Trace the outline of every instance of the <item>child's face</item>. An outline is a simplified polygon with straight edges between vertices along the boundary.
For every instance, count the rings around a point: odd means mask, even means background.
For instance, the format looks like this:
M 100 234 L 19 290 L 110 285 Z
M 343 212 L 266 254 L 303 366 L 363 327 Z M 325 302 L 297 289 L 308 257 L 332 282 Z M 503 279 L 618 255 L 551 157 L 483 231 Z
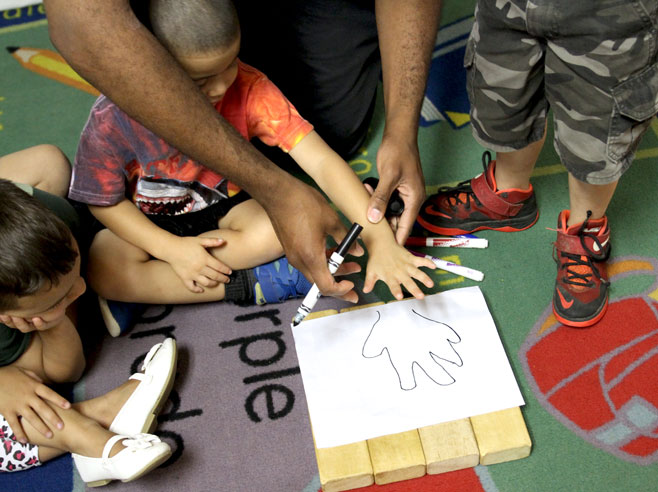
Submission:
M 86 289 L 85 281 L 80 275 L 80 256 L 78 255 L 73 268 L 70 272 L 60 278 L 58 284 L 44 286 L 35 294 L 19 297 L 15 308 L 4 312 L 1 314 L 28 319 L 38 317 L 48 324 L 56 323 L 64 318 L 67 309 Z
M 206 53 L 186 56 L 177 56 L 177 60 L 199 87 L 213 105 L 220 101 L 229 87 L 232 85 L 236 78 L 238 69 L 237 62 L 237 57 L 240 46 L 240 40 L 238 37 L 233 44 L 229 48 Z

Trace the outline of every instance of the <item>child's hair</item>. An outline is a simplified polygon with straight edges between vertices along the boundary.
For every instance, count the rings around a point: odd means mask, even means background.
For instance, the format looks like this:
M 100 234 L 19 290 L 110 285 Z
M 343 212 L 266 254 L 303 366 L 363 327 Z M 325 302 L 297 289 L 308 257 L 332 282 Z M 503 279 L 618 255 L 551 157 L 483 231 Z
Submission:
M 240 32 L 239 22 L 236 10 L 231 0 L 150 0 L 150 20 L 152 32 L 165 47 L 175 56 L 187 56 L 230 47 L 239 36 Z
M 15 308 L 19 297 L 35 294 L 45 285 L 57 285 L 61 277 L 69 273 L 74 266 L 78 254 L 71 231 L 64 222 L 37 200 L 8 180 L 0 179 L 0 273 L 0 312 Z

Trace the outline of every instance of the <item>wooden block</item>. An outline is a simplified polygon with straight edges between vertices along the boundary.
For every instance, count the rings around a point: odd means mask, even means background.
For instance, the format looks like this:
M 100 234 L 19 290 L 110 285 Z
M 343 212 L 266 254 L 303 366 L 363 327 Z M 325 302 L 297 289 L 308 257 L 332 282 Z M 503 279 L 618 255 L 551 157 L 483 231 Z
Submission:
M 340 313 L 344 313 L 361 309 L 385 304 L 384 302 L 373 302 L 375 303 L 371 303 L 363 305 L 359 305 L 348 307 L 341 309 Z
M 425 457 L 428 474 L 438 474 L 476 466 L 480 458 L 477 444 L 470 420 L 467 418 L 420 428 L 418 430 Z
M 381 485 L 425 476 L 426 471 L 425 460 L 418 430 L 412 430 L 404 432 L 370 439 L 367 442 L 373 469 L 375 483 Z
M 530 454 L 532 444 L 520 408 L 513 408 L 476 416 L 470 418 L 480 453 L 480 464 L 488 465 L 525 458 Z
M 304 319 L 304 321 L 319 318 L 325 317 L 326 316 L 338 314 L 338 311 L 334 309 L 330 309 L 321 311 L 314 312 L 310 312 Z
M 355 443 L 329 448 L 315 449 L 321 485 L 324 492 L 340 492 L 368 486 L 374 484 L 374 475 L 367 444 L 364 440 Z
M 340 492 L 368 486 L 374 484 L 374 476 L 366 441 L 361 441 L 355 443 L 329 448 L 315 449 L 316 457 L 321 485 L 324 492 Z M 337 314 L 338 310 L 327 310 L 323 311 L 312 312 L 307 315 L 306 320 Z

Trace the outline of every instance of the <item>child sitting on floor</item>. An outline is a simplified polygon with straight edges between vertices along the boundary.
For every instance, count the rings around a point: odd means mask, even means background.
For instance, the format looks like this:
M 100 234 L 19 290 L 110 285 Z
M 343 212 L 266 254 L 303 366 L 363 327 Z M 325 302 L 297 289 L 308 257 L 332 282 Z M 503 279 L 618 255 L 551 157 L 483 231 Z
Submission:
M 129 381 L 100 397 L 72 404 L 46 384 L 78 381 L 86 365 L 81 340 L 76 328 L 75 303 L 86 287 L 80 274 L 83 252 L 78 248 L 76 214 L 66 200 L 30 186 L 0 179 L 0 242 L 4 245 L 0 257 L 0 471 L 12 472 L 30 468 L 70 451 L 81 478 L 90 485 L 103 485 L 113 479 L 132 480 L 151 470 L 172 455 L 169 446 L 154 435 L 144 434 L 153 428 L 155 415 L 165 402 L 172 385 L 176 367 L 176 347 L 173 338 L 151 348 L 144 361 L 144 374 L 134 374 Z M 39 146 L 0 158 L 0 177 L 7 176 L 62 192 L 66 189 L 70 172 L 65 156 L 53 146 Z
M 264 208 L 224 177 L 191 160 L 132 119 L 102 95 L 93 106 L 79 143 L 69 197 L 88 204 L 95 217 L 108 228 L 97 233 L 90 253 L 89 282 L 102 298 L 133 303 L 187 303 L 223 300 L 239 302 L 270 303 L 305 295 L 311 285 L 280 255 L 284 253 Z M 400 284 L 418 298 L 424 296 L 414 278 L 430 288 L 434 283 L 419 267 L 435 268 L 431 261 L 414 256 L 397 244 L 388 223 L 372 224 L 365 217 L 369 195 L 352 169 L 319 137 L 283 95 L 261 72 L 239 61 L 240 29 L 234 7 L 229 0 L 179 2 L 159 0 L 150 2 L 150 18 L 153 31 L 207 97 L 210 103 L 247 139 L 257 138 L 290 154 L 349 219 L 365 226 L 361 236 L 370 254 L 363 292 L 371 292 L 377 279 L 385 282 L 396 299 L 403 296 Z M 109 324 L 117 327 L 115 335 L 122 330 L 118 304 L 109 303 Z

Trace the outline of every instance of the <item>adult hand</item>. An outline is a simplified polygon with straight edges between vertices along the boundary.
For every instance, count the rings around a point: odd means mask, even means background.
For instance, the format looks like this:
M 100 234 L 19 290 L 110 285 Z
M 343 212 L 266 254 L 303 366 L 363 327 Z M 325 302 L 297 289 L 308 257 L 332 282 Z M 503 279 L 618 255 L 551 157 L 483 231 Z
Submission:
M 272 222 L 274 228 L 290 263 L 301 271 L 308 280 L 316 283 L 322 294 L 339 297 L 355 304 L 359 299 L 352 282 L 345 280 L 337 282 L 328 270 L 326 251 L 326 237 L 331 236 L 338 244 L 348 232 L 337 214 L 317 190 L 290 176 L 286 181 L 286 187 L 278 190 L 278 196 L 275 200 L 262 202 Z M 339 274 L 346 274 L 360 271 L 360 266 L 352 261 L 342 264 Z M 361 256 L 364 250 L 356 241 L 349 252 L 356 256 Z
M 20 417 L 28 422 L 40 433 L 49 439 L 53 435 L 51 429 L 63 429 L 64 423 L 47 403 L 47 401 L 63 409 L 68 409 L 72 404 L 43 383 L 41 379 L 31 371 L 14 366 L 0 367 L 0 413 L 4 417 L 14 433 L 16 439 L 23 443 L 27 443 L 27 437 L 21 423 Z
M 396 132 L 386 132 L 383 138 L 377 154 L 377 166 L 379 177 L 379 182 L 370 199 L 367 214 L 368 220 L 373 223 L 378 223 L 384 216 L 388 202 L 393 191 L 397 189 L 399 194 L 405 205 L 404 210 L 397 223 L 397 229 L 394 234 L 399 245 L 403 245 L 410 234 L 420 208 L 425 198 L 425 184 L 416 140 L 403 138 Z
M 219 247 L 226 243 L 223 239 L 208 237 L 177 237 L 172 242 L 172 247 L 167 247 L 167 253 L 161 259 L 169 263 L 189 291 L 196 293 L 204 292 L 203 287 L 214 287 L 221 283 L 229 282 L 228 276 L 231 272 L 230 268 L 212 255 L 206 248 Z

